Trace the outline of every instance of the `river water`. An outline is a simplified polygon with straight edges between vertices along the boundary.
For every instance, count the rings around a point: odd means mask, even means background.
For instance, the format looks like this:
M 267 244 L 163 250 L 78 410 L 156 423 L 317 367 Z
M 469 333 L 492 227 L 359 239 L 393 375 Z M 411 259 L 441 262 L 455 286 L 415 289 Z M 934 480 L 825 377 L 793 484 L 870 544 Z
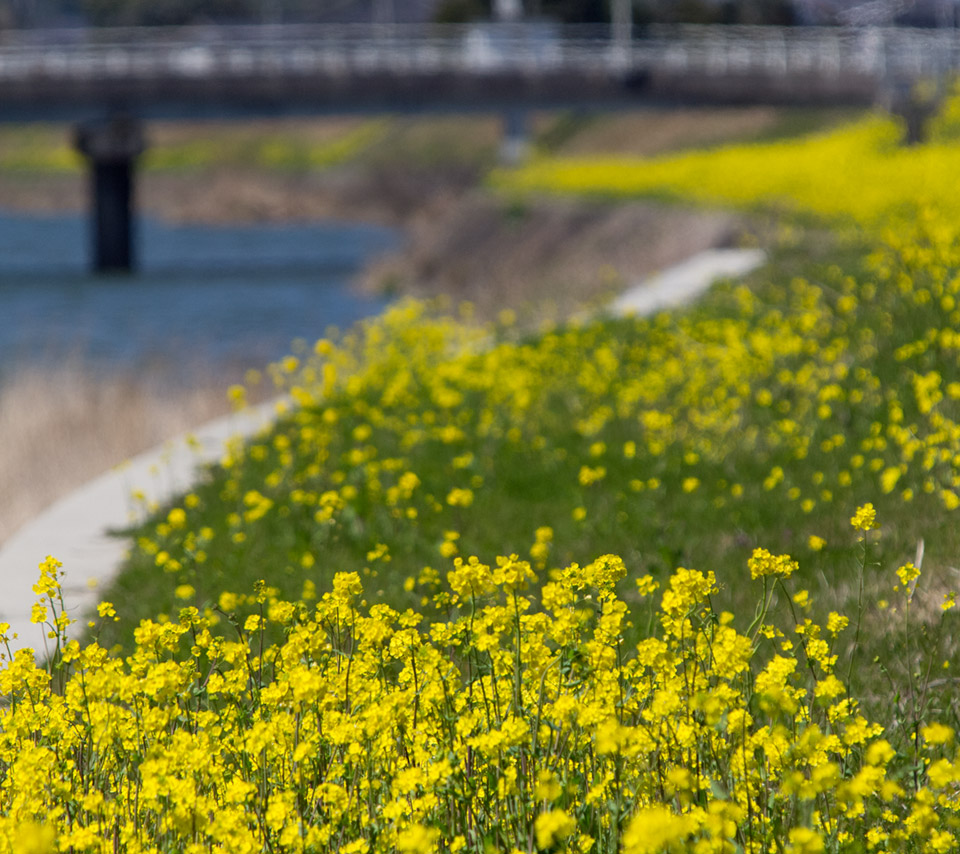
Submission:
M 189 382 L 197 371 L 235 381 L 248 367 L 260 368 L 289 352 L 294 339 L 316 340 L 331 326 L 342 328 L 383 309 L 384 301 L 352 292 L 349 281 L 366 261 L 400 244 L 398 232 L 374 226 L 336 223 L 215 227 L 211 226 L 173 226 L 148 219 L 138 222 L 139 271 L 134 275 L 97 276 L 89 274 L 89 238 L 86 220 L 79 215 L 39 217 L 0 211 L 0 377 L 18 368 L 75 361 L 95 372 L 134 374 L 150 370 L 176 382 Z

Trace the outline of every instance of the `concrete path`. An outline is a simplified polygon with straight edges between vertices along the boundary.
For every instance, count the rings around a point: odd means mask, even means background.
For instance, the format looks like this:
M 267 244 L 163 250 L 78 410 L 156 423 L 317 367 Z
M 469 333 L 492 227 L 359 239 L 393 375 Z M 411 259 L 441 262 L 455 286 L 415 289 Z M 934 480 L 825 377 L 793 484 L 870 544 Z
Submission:
M 31 591 L 38 578 L 38 564 L 51 554 L 63 563 L 65 572 L 64 594 L 69 614 L 82 622 L 102 596 L 102 591 L 125 557 L 129 542 L 108 532 L 124 529 L 140 517 L 132 495 L 138 489 L 149 502 L 162 503 L 189 489 L 199 466 L 220 459 L 226 441 L 233 436 L 250 436 L 271 423 L 275 414 L 276 402 L 214 421 L 197 430 L 143 454 L 92 481 L 58 501 L 12 536 L 0 549 L 0 622 L 7 622 L 18 638 L 10 645 L 14 649 L 29 647 L 43 654 L 46 630 L 28 620 L 37 596 Z M 759 250 L 709 250 L 693 257 L 627 290 L 610 307 L 616 314 L 647 314 L 692 300 L 719 278 L 742 276 L 764 262 L 764 254 Z
M 10 635 L 17 634 L 11 649 L 30 647 L 43 654 L 46 629 L 30 622 L 31 606 L 38 600 L 32 589 L 39 576 L 38 566 L 49 554 L 61 561 L 66 574 L 62 585 L 69 615 L 81 621 L 73 628 L 82 628 L 82 621 L 102 597 L 102 589 L 125 558 L 129 541 L 109 534 L 113 531 L 122 530 L 143 517 L 145 502 L 161 504 L 190 489 L 199 466 L 219 460 L 229 437 L 252 435 L 272 422 L 277 406 L 275 402 L 226 416 L 136 457 L 93 480 L 54 503 L 8 539 L 0 550 L 0 622 L 10 623 Z M 144 495 L 139 503 L 132 497 L 135 489 Z
M 723 278 L 738 278 L 759 267 L 765 260 L 765 253 L 758 249 L 712 249 L 700 253 L 630 288 L 614 301 L 611 307 L 612 313 L 626 315 L 641 315 L 650 314 L 691 301 L 716 281 Z

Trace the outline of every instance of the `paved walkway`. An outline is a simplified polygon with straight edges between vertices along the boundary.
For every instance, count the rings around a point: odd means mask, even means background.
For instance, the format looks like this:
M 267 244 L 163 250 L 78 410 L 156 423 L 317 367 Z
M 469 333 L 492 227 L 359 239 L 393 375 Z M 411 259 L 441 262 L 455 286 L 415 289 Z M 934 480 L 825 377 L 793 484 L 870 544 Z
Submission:
M 648 279 L 624 292 L 611 306 L 614 313 L 641 315 L 650 314 L 688 302 L 704 291 L 714 282 L 722 278 L 738 278 L 759 267 L 765 261 L 765 254 L 760 249 L 712 249 L 700 253 Z
M 124 529 L 138 519 L 138 509 L 131 497 L 134 489 L 142 491 L 147 501 L 162 503 L 188 490 L 200 465 L 218 460 L 229 437 L 252 435 L 273 421 L 275 402 L 223 418 L 139 456 L 92 481 L 58 501 L 13 535 L 0 549 L 0 622 L 7 622 L 18 637 L 11 645 L 14 649 L 29 647 L 42 652 L 46 631 L 29 620 L 32 605 L 37 601 L 32 589 L 38 577 L 38 564 L 49 554 L 63 562 L 66 571 L 64 594 L 70 615 L 81 620 L 99 601 L 103 589 L 125 557 L 129 542 L 108 532 Z M 765 256 L 758 250 L 707 250 L 629 289 L 610 306 L 618 314 L 647 314 L 691 300 L 720 278 L 741 276 L 762 264 Z
M 143 505 L 132 498 L 134 489 L 143 494 L 143 501 L 161 504 L 190 489 L 199 466 L 219 460 L 230 436 L 249 436 L 271 423 L 277 406 L 275 402 L 221 418 L 146 452 L 109 471 L 54 503 L 8 539 L 0 550 L 0 622 L 7 622 L 17 637 L 11 644 L 12 650 L 27 647 L 43 651 L 46 630 L 30 622 L 31 607 L 38 600 L 32 589 L 39 576 L 38 564 L 51 554 L 65 565 L 64 596 L 70 616 L 81 620 L 99 601 L 104 587 L 124 559 L 130 542 L 109 532 L 124 529 L 143 516 Z

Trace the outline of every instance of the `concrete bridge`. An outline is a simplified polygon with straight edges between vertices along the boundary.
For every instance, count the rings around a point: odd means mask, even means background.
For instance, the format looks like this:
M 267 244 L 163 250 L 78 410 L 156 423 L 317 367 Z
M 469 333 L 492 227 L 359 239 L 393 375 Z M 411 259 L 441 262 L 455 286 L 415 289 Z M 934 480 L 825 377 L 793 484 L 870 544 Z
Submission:
M 245 112 L 342 112 L 420 109 L 476 109 L 523 104 L 581 106 L 598 98 L 605 103 L 636 104 L 637 98 L 790 103 L 856 101 L 871 97 L 883 80 L 943 73 L 960 65 L 960 38 L 955 30 L 722 27 L 652 28 L 640 37 L 623 38 L 605 28 L 552 26 L 538 21 L 429 28 L 396 26 L 273 26 L 111 30 L 11 31 L 0 33 L 0 121 L 60 118 L 80 119 L 115 104 L 138 116 L 182 116 Z
M 656 104 L 867 104 L 922 77 L 942 76 L 960 66 L 960 35 L 954 30 L 708 27 L 653 28 L 633 38 L 628 29 L 564 28 L 546 23 L 521 21 L 423 29 L 391 25 L 348 27 L 261 26 L 107 30 L 11 31 L 0 33 L 0 121 L 65 120 L 77 123 L 76 144 L 90 161 L 94 187 L 95 267 L 102 270 L 131 268 L 131 205 L 134 165 L 143 148 L 142 122 L 151 118 L 234 117 L 322 113 L 484 110 L 504 113 L 507 137 L 523 135 L 523 111 L 534 108 L 609 108 Z

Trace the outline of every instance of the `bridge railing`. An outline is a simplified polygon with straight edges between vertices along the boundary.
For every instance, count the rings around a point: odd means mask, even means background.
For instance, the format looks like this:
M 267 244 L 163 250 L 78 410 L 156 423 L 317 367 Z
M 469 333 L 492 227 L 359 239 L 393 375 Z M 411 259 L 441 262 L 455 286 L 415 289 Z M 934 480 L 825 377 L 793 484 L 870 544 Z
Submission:
M 913 77 L 941 74 L 960 67 L 960 30 L 865 27 L 861 28 L 696 27 L 651 28 L 648 38 L 634 41 L 633 46 L 650 60 L 678 72 L 743 73 L 758 72 L 788 75 L 811 72 L 831 76 L 855 73 L 878 77 L 900 75 Z
M 452 72 L 488 73 L 518 71 L 532 74 L 553 72 L 616 73 L 650 70 L 672 73 L 793 75 L 803 73 L 837 77 L 850 73 L 876 77 L 937 75 L 960 67 L 960 31 L 893 28 L 653 27 L 627 41 L 616 40 L 608 28 L 569 28 L 540 24 L 489 24 L 453 27 L 355 26 L 296 26 L 99 29 L 55 31 L 7 31 L 0 34 L 0 80 L 32 77 L 93 79 L 132 76 L 231 77 L 385 72 L 401 74 Z
M 612 41 L 596 28 L 563 34 L 553 28 L 497 27 L 408 28 L 404 27 L 267 27 L 102 30 L 61 33 L 61 37 L 5 33 L 0 39 L 0 76 L 47 75 L 115 76 L 124 74 L 201 76 L 214 75 L 344 73 L 369 71 L 428 72 L 451 70 L 493 71 L 516 69 L 529 71 L 605 67 Z

